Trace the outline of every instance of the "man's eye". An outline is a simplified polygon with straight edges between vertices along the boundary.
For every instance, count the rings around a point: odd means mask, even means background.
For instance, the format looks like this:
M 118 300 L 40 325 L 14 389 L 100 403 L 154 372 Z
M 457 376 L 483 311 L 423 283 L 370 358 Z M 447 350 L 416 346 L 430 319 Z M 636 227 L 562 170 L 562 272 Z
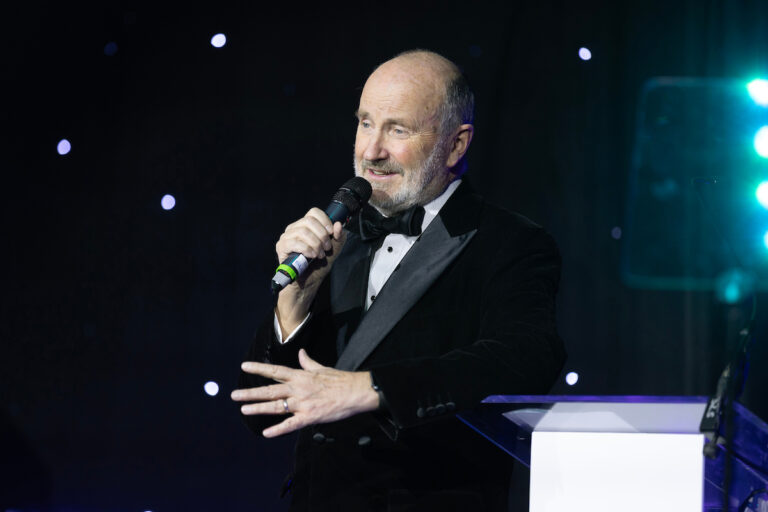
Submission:
M 370 126 L 370 122 L 366 120 L 361 120 L 359 124 L 360 124 L 361 127 L 365 128 L 369 128 Z
M 407 133 L 405 129 L 395 127 L 394 129 L 393 127 L 393 133 L 396 135 L 404 135 Z

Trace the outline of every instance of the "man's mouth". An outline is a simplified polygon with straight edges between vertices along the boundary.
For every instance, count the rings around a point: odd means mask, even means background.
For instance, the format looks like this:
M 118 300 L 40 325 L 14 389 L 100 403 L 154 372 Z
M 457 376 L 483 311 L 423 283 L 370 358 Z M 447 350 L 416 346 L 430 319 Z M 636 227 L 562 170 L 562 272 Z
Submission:
M 373 174 L 377 176 L 385 176 L 394 174 L 398 174 L 396 172 L 392 171 L 388 171 L 369 168 L 368 167 L 368 171 Z

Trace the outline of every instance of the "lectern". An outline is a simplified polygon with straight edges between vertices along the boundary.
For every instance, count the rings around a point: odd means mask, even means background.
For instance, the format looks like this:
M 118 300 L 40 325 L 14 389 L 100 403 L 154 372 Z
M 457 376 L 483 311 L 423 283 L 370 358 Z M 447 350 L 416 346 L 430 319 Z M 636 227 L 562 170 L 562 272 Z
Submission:
M 651 511 L 696 512 L 722 510 L 725 454 L 721 448 L 716 459 L 703 457 L 704 436 L 698 431 L 707 397 L 598 396 L 498 396 L 487 397 L 478 408 L 459 414 L 460 419 L 530 469 L 530 512 L 567 511 L 571 512 L 628 511 L 646 512 Z M 754 491 L 768 488 L 768 425 L 737 402 L 734 413 L 735 437 L 731 446 L 732 480 L 730 491 L 730 507 L 733 511 Z

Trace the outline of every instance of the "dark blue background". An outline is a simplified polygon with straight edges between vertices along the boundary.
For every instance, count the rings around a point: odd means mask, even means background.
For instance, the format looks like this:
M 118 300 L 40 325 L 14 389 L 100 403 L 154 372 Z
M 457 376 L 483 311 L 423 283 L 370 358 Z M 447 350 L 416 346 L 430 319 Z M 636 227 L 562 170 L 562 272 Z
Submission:
M 211 3 L 207 8 L 121 2 L 75 7 L 61 3 L 3 7 L 3 111 L 0 340 L 0 507 L 60 511 L 281 510 L 278 488 L 290 466 L 291 439 L 265 441 L 246 430 L 228 397 L 251 334 L 269 310 L 268 284 L 274 261 L 274 243 L 283 227 L 314 205 L 323 206 L 350 171 L 357 102 L 364 80 L 376 64 L 405 49 L 430 48 L 456 61 L 467 73 L 477 94 L 476 136 L 470 151 L 469 178 L 485 196 L 546 226 L 559 242 L 564 262 L 558 324 L 571 356 L 566 368 L 582 376 L 574 388 L 558 382 L 557 392 L 581 394 L 709 394 L 721 369 L 733 328 L 744 320 L 747 308 L 718 306 L 711 294 L 634 290 L 622 285 L 618 266 L 622 242 L 611 237 L 611 229 L 622 225 L 636 104 L 644 79 L 660 75 L 751 78 L 768 72 L 768 7 L 757 2 L 513 2 L 504 7 L 482 2 L 361 2 L 356 9 L 286 3 L 271 5 Z M 743 401 L 765 419 L 766 345 L 758 322 L 754 369 Z M 201 388 L 208 379 L 220 382 L 222 393 L 210 398 Z M 60 157 L 54 148 L 62 137 L 72 141 L 72 152 Z M 218 31 L 228 35 L 225 48 L 214 49 L 208 41 Z M 160 208 L 160 198 L 170 192 L 178 205 L 168 213 Z M 581 45 L 592 49 L 592 61 L 577 58 Z M 112 57 L 103 51 L 110 41 L 119 48 Z

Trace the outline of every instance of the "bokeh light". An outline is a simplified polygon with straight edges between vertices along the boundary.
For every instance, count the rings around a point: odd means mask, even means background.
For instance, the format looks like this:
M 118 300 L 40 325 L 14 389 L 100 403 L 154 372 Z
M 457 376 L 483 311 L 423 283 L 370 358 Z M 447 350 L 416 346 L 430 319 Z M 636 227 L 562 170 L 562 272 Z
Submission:
M 206 393 L 210 396 L 215 396 L 218 394 L 219 390 L 219 386 L 216 382 L 212 381 L 209 381 L 204 384 L 204 389 Z
M 764 126 L 759 129 L 755 135 L 754 140 L 754 149 L 761 157 L 768 158 L 768 126 Z
M 64 155 L 68 154 L 71 150 L 71 143 L 66 139 L 62 139 L 57 145 L 57 151 L 59 155 Z
M 588 48 L 584 47 L 581 47 L 578 52 L 579 57 L 583 60 L 587 61 L 591 60 L 592 56 L 591 52 Z
M 107 56 L 113 56 L 117 53 L 118 49 L 118 45 L 114 41 L 110 41 L 105 45 L 104 50 L 104 54 Z
M 169 210 L 173 209 L 176 203 L 175 197 L 169 194 L 167 194 L 162 197 L 161 201 L 161 205 L 164 210 Z
M 717 299 L 722 303 L 731 305 L 739 303 L 746 297 L 752 294 L 755 288 L 756 283 L 756 279 L 753 273 L 738 267 L 734 267 L 723 272 L 716 278 L 715 292 Z
M 226 36 L 222 33 L 216 33 L 211 39 L 211 45 L 217 48 L 221 48 L 226 44 L 227 40 Z
M 764 208 L 768 209 L 768 181 L 762 181 L 758 186 L 756 190 L 756 197 L 759 202 Z
M 572 371 L 567 374 L 565 378 L 566 383 L 570 386 L 571 386 L 575 385 L 578 381 L 579 380 L 579 376 L 577 372 Z
M 768 80 L 762 79 L 754 79 L 748 83 L 747 87 L 750 97 L 759 105 L 764 106 L 768 106 Z
M 622 239 L 621 238 L 622 234 L 622 230 L 620 226 L 616 226 L 612 228 L 611 233 L 611 237 L 616 240 Z

